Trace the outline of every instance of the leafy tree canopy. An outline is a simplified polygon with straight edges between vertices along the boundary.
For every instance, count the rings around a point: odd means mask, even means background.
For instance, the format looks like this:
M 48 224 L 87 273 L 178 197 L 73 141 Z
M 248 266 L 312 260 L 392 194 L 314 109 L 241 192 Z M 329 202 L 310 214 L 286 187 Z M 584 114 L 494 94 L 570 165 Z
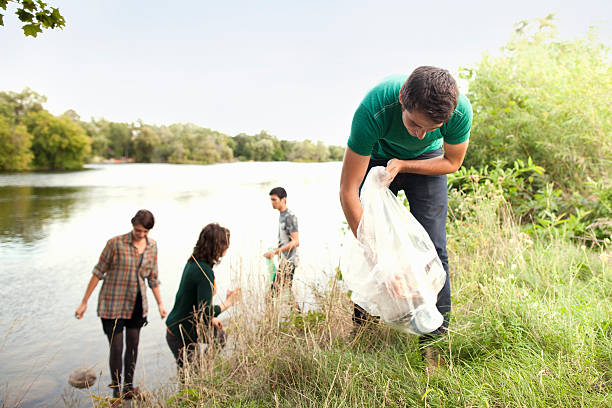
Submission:
M 28 132 L 25 126 L 21 124 L 13 126 L 7 118 L 0 116 L 0 170 L 4 171 L 27 170 L 33 157 L 31 150 L 31 141 L 32 137 Z
M 52 7 L 41 0 L 0 0 L 0 8 L 6 11 L 8 3 L 12 2 L 17 4 L 17 8 L 15 12 L 20 21 L 24 23 L 22 27 L 23 31 L 26 36 L 31 36 L 35 37 L 45 29 L 63 28 L 65 25 L 65 19 L 60 13 L 58 8 Z M 3 19 L 4 15 L 0 12 L 0 26 L 4 25 Z
M 44 110 L 39 112 L 31 113 L 27 116 L 26 121 L 29 133 L 33 134 L 32 151 L 34 155 L 33 162 L 38 169 L 77 169 L 81 168 L 90 152 L 91 143 L 85 131 L 67 116 L 56 117 Z
M 0 115 L 9 118 L 16 123 L 21 123 L 27 115 L 32 112 L 38 112 L 44 109 L 43 108 L 42 104 L 48 101 L 46 97 L 37 93 L 29 88 L 25 88 L 24 90 L 18 93 L 16 92 L 0 92 Z

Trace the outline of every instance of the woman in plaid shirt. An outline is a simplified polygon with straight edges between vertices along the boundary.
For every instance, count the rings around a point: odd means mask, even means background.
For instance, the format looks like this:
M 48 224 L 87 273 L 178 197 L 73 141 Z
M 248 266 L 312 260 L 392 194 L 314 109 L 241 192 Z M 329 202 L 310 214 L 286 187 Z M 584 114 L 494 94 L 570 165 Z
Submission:
M 148 237 L 148 232 L 154 225 L 154 215 L 147 210 L 139 210 L 131 220 L 133 228 L 131 232 L 111 238 L 107 243 L 94 270 L 81 303 L 75 313 L 77 319 L 82 318 L 87 308 L 87 302 L 99 281 L 104 280 L 100 292 L 97 312 L 102 321 L 103 329 L 109 341 L 110 351 L 109 359 L 112 382 L 113 397 L 129 399 L 141 396 L 140 390 L 133 386 L 133 377 L 137 358 L 140 330 L 147 322 L 148 305 L 144 280 L 147 280 L 157 302 L 162 320 L 167 314 L 163 305 L 159 289 L 156 241 Z M 123 393 L 120 393 L 122 368 L 125 368 Z M 124 331 L 126 351 L 122 362 Z

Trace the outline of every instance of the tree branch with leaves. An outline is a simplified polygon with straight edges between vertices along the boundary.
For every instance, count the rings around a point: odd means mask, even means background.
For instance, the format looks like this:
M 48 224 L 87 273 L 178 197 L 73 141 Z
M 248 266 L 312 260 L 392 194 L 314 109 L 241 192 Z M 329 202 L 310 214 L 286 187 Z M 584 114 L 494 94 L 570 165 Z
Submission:
M 18 5 L 15 13 L 18 17 L 20 21 L 24 23 L 22 27 L 23 31 L 26 36 L 31 36 L 35 37 L 45 29 L 63 28 L 65 25 L 65 19 L 60 13 L 58 8 L 52 7 L 41 0 L 0 0 L 0 8 L 6 11 L 9 3 L 12 2 Z M 3 13 L 0 13 L 0 26 L 4 26 Z

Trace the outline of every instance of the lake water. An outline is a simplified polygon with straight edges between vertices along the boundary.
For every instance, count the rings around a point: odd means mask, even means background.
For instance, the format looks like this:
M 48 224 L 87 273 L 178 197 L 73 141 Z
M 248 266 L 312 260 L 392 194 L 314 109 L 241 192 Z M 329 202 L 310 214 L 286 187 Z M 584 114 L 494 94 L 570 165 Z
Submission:
M 162 299 L 169 312 L 172 307 L 183 267 L 203 226 L 210 222 L 218 222 L 231 230 L 231 247 L 216 271 L 220 289 L 215 301 L 221 302 L 227 289 L 240 285 L 263 295 L 266 277 L 263 252 L 277 241 L 278 212 L 271 208 L 268 193 L 272 187 L 283 186 L 288 192 L 288 205 L 299 219 L 301 265 L 296 272 L 295 289 L 307 309 L 309 302 L 308 287 L 324 286 L 338 261 L 343 219 L 338 197 L 341 163 L 252 163 L 208 165 L 125 164 L 119 165 L 91 165 L 78 172 L 13 174 L 0 175 L 0 374 L 0 406 L 63 406 L 65 399 L 81 398 L 80 406 L 91 406 L 83 391 L 75 391 L 66 383 L 70 372 L 76 368 L 91 367 L 103 375 L 93 388 L 97 395 L 109 395 L 108 344 L 96 312 L 99 284 L 89 301 L 85 317 L 77 322 L 74 315 L 98 257 L 108 238 L 131 231 L 130 219 L 139 208 L 149 209 L 156 216 L 156 223 L 149 236 L 158 242 Z M 149 325 L 142 330 L 135 382 L 150 388 L 169 382 L 174 373 L 174 362 L 165 341 L 164 323 L 160 318 L 152 294 L 149 290 Z

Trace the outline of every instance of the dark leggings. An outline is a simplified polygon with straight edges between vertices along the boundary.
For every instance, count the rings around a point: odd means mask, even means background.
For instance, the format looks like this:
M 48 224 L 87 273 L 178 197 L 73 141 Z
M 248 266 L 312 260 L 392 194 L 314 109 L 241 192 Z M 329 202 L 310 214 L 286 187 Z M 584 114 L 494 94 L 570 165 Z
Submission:
M 103 329 L 108 339 L 110 350 L 109 363 L 112 383 L 111 386 L 114 396 L 118 398 L 121 385 L 121 377 L 123 369 L 125 369 L 123 387 L 126 391 L 133 388 L 133 383 L 135 368 L 137 360 L 140 330 L 147 322 L 146 317 L 143 317 L 142 299 L 140 291 L 137 296 L 134 308 L 130 319 L 108 319 L 102 318 Z M 124 338 L 125 336 L 125 353 L 123 353 Z
M 438 296 L 436 306 L 444 318 L 442 326 L 430 334 L 421 336 L 420 341 L 427 340 L 445 332 L 448 327 L 448 321 L 451 310 L 451 292 L 449 274 L 448 257 L 446 247 L 446 226 L 448 195 L 446 175 L 432 176 L 407 173 L 399 173 L 388 188 L 397 195 L 400 190 L 404 190 L 410 206 L 411 213 L 424 228 L 433 242 L 446 274 L 446 281 Z M 353 321 L 355 325 L 359 326 L 370 320 L 376 320 L 360 307 L 354 304 Z M 416 158 L 420 160 L 436 157 L 442 155 L 442 149 L 422 154 Z M 372 168 L 378 166 L 386 167 L 387 160 L 370 160 L 367 172 Z
M 133 378 L 137 359 L 138 351 L 140 328 L 129 328 L 125 327 L 125 355 L 123 352 L 124 332 L 115 332 L 114 335 L 108 336 L 110 351 L 109 363 L 111 373 L 113 393 L 118 393 L 121 382 L 122 367 L 125 367 L 124 389 L 128 390 L 133 388 Z

